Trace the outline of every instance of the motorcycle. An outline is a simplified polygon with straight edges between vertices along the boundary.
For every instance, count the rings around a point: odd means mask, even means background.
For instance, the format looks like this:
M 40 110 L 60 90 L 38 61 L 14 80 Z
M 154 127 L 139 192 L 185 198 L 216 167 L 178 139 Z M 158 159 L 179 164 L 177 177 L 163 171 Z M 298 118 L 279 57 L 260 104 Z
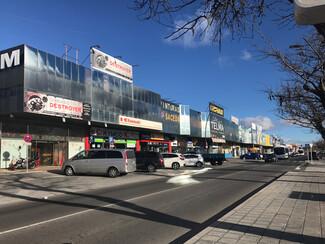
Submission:
M 20 158 L 16 160 L 16 162 L 11 164 L 9 168 L 9 169 L 13 170 L 18 169 L 26 169 L 26 168 L 28 164 L 28 169 L 32 169 L 36 168 L 37 165 L 36 160 L 38 159 L 33 159 L 29 158 L 28 160 L 20 157 Z

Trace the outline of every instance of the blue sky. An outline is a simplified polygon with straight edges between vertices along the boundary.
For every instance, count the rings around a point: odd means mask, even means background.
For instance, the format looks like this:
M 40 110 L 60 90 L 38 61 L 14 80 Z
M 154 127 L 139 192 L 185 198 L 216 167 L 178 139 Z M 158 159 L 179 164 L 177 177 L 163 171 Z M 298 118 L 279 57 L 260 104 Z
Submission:
M 273 112 L 274 105 L 261 90 L 270 86 L 276 86 L 285 76 L 271 60 L 260 60 L 256 58 L 257 52 L 252 44 L 263 45 L 262 41 L 258 38 L 250 39 L 244 38 L 239 41 L 232 41 L 230 35 L 224 35 L 221 53 L 217 45 L 211 45 L 210 41 L 196 42 L 189 36 L 175 42 L 163 38 L 169 34 L 170 30 L 152 21 L 138 21 L 136 12 L 127 7 L 132 5 L 132 0 L 113 1 L 95 0 L 90 1 L 60 0 L 51 1 L 35 0 L 26 1 L 20 0 L 2 1 L 0 10 L 1 32 L 0 51 L 24 43 L 61 57 L 65 51 L 65 43 L 80 50 L 79 55 L 80 63 L 89 55 L 89 47 L 96 44 L 101 46 L 100 50 L 112 56 L 123 56 L 122 61 L 134 65 L 140 65 L 133 68 L 134 84 L 161 94 L 162 98 L 168 98 L 182 104 L 190 105 L 193 110 L 206 111 L 209 101 L 214 101 L 225 107 L 225 117 L 228 118 L 232 115 L 242 120 L 259 123 L 266 129 L 265 133 L 279 135 L 291 143 L 303 144 L 321 138 L 316 134 L 312 134 L 309 130 L 287 125 L 278 119 Z M 307 29 L 284 29 L 278 30 L 273 22 L 266 20 L 261 27 L 263 34 L 276 46 L 283 49 L 294 43 L 300 33 L 307 33 Z M 185 16 L 178 16 L 179 21 L 184 20 Z M 89 58 L 83 65 L 89 66 Z M 69 55 L 76 55 L 72 51 Z

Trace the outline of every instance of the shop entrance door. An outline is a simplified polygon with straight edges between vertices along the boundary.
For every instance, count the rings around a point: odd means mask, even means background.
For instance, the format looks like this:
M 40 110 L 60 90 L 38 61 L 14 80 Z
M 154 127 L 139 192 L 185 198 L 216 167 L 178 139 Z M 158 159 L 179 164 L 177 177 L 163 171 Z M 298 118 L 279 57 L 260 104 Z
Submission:
M 64 163 L 67 159 L 67 142 L 61 142 L 39 141 L 32 141 L 32 148 L 31 148 L 33 156 L 33 154 L 38 156 L 38 165 L 41 166 L 59 166 Z

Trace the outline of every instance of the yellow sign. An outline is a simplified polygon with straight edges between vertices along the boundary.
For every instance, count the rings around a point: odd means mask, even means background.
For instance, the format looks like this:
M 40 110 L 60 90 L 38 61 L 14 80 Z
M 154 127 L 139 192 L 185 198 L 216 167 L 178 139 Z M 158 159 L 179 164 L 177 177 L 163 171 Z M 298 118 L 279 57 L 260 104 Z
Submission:
M 223 109 L 212 104 L 210 104 L 209 108 L 210 106 L 210 112 L 212 112 L 218 114 L 222 116 L 224 116 L 224 110 Z

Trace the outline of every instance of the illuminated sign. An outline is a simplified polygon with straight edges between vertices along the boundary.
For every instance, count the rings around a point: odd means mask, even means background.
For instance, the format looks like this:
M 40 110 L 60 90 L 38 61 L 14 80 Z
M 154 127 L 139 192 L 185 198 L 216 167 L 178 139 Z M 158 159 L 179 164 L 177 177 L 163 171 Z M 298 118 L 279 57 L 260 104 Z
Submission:
M 223 108 L 220 107 L 211 103 L 209 103 L 209 107 L 210 113 L 219 114 L 217 115 L 224 116 L 224 112 Z

